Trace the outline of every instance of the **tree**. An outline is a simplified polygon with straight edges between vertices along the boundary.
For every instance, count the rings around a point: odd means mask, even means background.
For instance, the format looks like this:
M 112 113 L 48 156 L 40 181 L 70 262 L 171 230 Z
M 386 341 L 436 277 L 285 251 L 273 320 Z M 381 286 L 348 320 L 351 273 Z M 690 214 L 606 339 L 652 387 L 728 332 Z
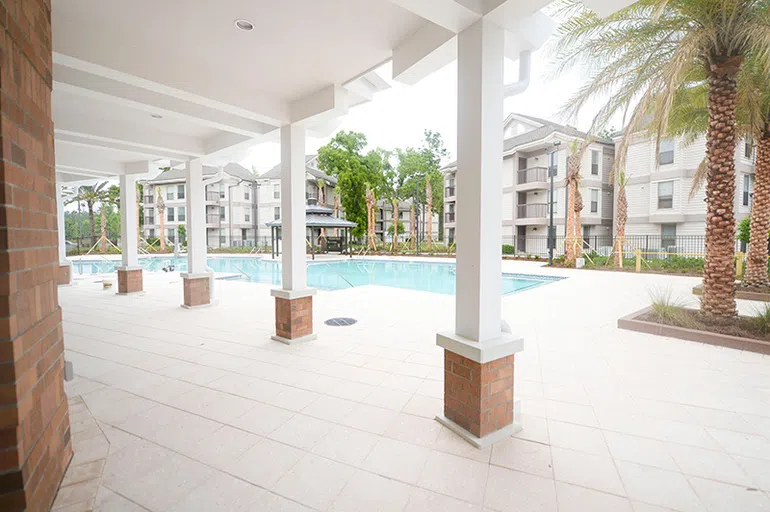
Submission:
M 565 246 L 565 264 L 574 265 L 578 256 L 582 255 L 582 227 L 580 218 L 583 207 L 583 202 L 580 187 L 581 180 L 580 171 L 581 162 L 584 152 L 584 146 L 579 147 L 577 141 L 574 141 L 567 161 L 567 174 L 566 178 L 567 196 L 567 212 Z
M 626 223 L 628 218 L 628 203 L 626 193 L 626 188 L 628 181 L 625 171 L 621 169 L 617 173 L 615 180 L 617 187 L 616 216 L 616 234 L 615 266 L 622 269 L 624 258 L 624 243 Z
M 179 224 L 177 227 L 178 241 L 179 245 L 183 246 L 187 246 L 186 235 L 186 229 L 185 225 Z
M 67 201 L 68 204 L 75 203 L 85 203 L 87 209 L 89 221 L 91 241 L 91 245 L 96 245 L 97 241 L 95 231 L 95 206 L 102 202 L 107 196 L 107 182 L 102 182 L 92 186 L 82 186 L 78 187 L 77 192 L 74 196 Z
M 367 247 L 372 250 L 376 250 L 375 223 L 375 212 L 376 200 L 373 188 L 367 183 L 366 192 L 367 220 Z
M 708 89 L 707 170 L 706 199 L 707 205 L 706 249 L 702 309 L 706 314 L 717 317 L 736 316 L 734 256 L 735 219 L 734 215 L 736 120 L 738 89 L 737 76 L 747 55 L 755 53 L 765 69 L 770 68 L 770 9 L 767 0 L 641 0 L 603 19 L 578 2 L 569 0 L 560 14 L 567 20 L 559 29 L 560 37 L 554 48 L 559 71 L 581 64 L 590 67 L 591 78 L 568 103 L 563 113 L 572 118 L 590 101 L 607 97 L 593 122 L 592 132 L 599 126 L 605 126 L 616 113 L 632 111 L 617 152 L 616 173 L 623 169 L 629 143 L 633 136 L 645 127 L 657 134 L 659 140 L 665 134 L 676 94 L 691 85 L 693 76 L 705 74 Z
M 367 184 L 376 190 L 381 186 L 382 176 L 382 154 L 374 149 L 365 155 L 362 152 L 367 144 L 365 135 L 358 132 L 341 131 L 336 134 L 328 144 L 320 148 L 318 159 L 321 170 L 337 178 L 337 187 L 339 191 L 341 203 L 347 219 L 357 223 L 352 233 L 358 237 L 362 236 L 366 231 L 368 220 L 366 205 L 366 190 Z

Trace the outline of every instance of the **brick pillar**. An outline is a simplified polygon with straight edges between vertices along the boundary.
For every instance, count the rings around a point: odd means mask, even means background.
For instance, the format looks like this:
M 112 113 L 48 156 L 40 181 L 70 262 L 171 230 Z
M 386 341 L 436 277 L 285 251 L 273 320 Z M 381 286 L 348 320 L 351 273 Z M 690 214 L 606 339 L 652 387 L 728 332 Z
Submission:
M 183 282 L 183 293 L 184 295 L 182 307 L 189 309 L 210 306 L 211 304 L 210 291 L 210 276 L 208 273 L 202 274 L 188 274 L 182 274 Z
M 140 267 L 121 267 L 117 268 L 118 284 L 118 294 L 123 295 L 137 293 L 143 291 L 143 269 Z
M 0 134 L 2 141 L 0 172 L 0 511 L 44 511 L 50 508 L 72 453 L 67 402 L 63 386 L 63 336 L 57 290 L 59 267 L 57 224 L 57 200 L 51 108 L 52 73 L 51 0 L 6 0 L 0 3 L 0 20 L 3 36 L 0 40 Z
M 275 298 L 275 316 L 276 334 L 271 338 L 286 344 L 291 344 L 316 339 L 313 329 L 312 301 L 316 290 L 308 289 L 299 292 L 275 289 L 270 291 Z

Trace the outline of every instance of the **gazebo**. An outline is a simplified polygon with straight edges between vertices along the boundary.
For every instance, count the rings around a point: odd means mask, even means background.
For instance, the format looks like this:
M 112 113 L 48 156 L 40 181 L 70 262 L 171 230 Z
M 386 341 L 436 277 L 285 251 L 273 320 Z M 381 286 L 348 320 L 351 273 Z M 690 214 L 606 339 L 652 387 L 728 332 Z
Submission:
M 336 217 L 332 208 L 314 203 L 308 203 L 305 209 L 306 232 L 309 239 L 308 243 L 313 259 L 318 245 L 324 253 L 332 247 L 341 253 L 347 252 L 352 258 L 352 229 L 356 227 L 357 223 Z M 276 219 L 265 224 L 271 228 L 271 252 L 273 259 L 280 253 L 278 243 L 281 226 L 281 219 Z M 321 240 L 321 234 L 327 229 L 342 230 L 342 236 L 329 237 L 324 234 Z M 317 239 L 321 244 L 316 244 Z

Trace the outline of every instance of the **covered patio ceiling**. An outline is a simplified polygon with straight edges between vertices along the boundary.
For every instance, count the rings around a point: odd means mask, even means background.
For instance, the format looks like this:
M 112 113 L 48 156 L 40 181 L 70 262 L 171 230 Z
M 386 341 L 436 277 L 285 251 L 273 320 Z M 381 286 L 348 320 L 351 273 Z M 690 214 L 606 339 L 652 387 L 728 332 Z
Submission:
M 389 85 L 372 71 L 392 59 L 394 79 L 413 84 L 456 58 L 456 34 L 486 14 L 508 29 L 508 56 L 516 60 L 520 51 L 539 47 L 552 22 L 538 12 L 549 0 L 280 0 L 232 0 L 213 2 L 206 0 L 134 0 L 130 2 L 105 2 L 101 0 L 58 0 L 53 3 L 53 115 L 55 126 L 57 171 L 62 181 L 85 180 L 147 170 L 146 162 L 161 159 L 182 162 L 197 158 L 213 165 L 242 159 L 255 143 L 276 139 L 278 127 L 304 119 L 311 134 L 328 135 L 337 127 L 339 117 Z M 631 0 L 586 0 L 586 4 L 601 13 L 616 9 Z M 236 20 L 248 20 L 252 30 L 237 28 Z

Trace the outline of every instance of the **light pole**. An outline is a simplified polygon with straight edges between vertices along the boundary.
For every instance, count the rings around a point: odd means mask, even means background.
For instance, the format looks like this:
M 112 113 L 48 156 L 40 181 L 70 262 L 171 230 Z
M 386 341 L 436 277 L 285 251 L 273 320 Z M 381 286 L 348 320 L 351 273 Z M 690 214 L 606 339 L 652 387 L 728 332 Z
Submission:
M 557 155 L 561 141 L 556 139 L 553 144 L 555 149 L 550 153 L 549 158 L 550 190 L 549 213 L 550 217 L 548 235 L 549 257 L 549 265 L 553 265 L 553 256 L 555 245 L 554 208 L 554 176 L 558 167 L 558 161 L 553 157 Z

